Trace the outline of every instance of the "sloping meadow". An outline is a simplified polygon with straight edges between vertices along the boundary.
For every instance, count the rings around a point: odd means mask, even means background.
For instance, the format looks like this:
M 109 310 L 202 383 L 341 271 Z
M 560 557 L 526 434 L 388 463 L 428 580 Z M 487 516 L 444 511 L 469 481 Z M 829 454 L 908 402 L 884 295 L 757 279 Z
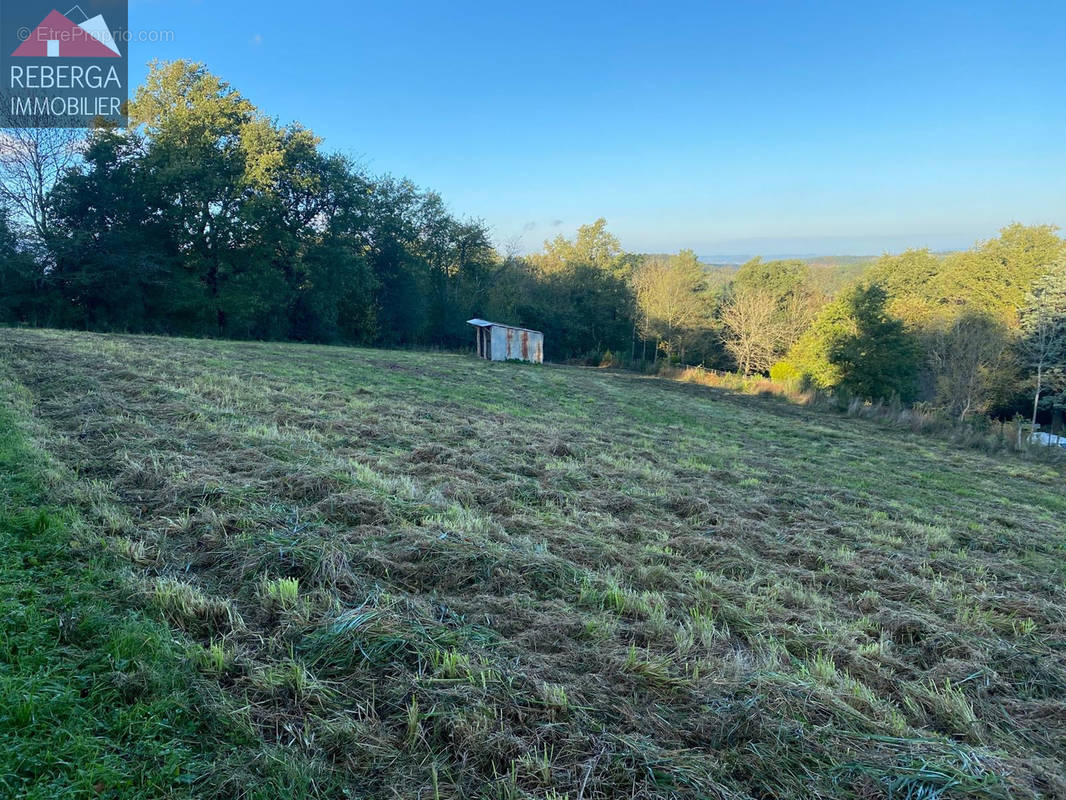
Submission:
M 647 378 L 570 368 L 498 364 L 452 355 L 4 330 L 0 336 L 0 360 L 28 391 L 51 453 L 70 470 L 93 532 L 128 564 L 120 590 L 171 627 L 216 714 L 248 734 L 248 759 L 194 777 L 202 795 L 265 796 L 266 763 L 288 758 L 311 796 L 502 798 L 1066 797 L 1066 495 L 1062 473 L 1051 466 L 986 456 L 786 403 Z

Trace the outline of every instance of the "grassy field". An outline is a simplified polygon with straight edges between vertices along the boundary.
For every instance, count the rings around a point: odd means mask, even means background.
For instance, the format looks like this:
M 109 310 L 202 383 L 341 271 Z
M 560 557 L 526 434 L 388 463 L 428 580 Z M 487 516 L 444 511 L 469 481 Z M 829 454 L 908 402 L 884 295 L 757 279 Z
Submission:
M 1000 460 L 863 421 L 694 385 L 572 368 L 493 364 L 463 356 L 4 330 L 0 332 L 0 549 L 4 620 L 0 638 L 0 770 L 17 790 L 42 797 L 701 798 L 1066 798 L 1066 494 L 1062 469 L 1009 457 Z

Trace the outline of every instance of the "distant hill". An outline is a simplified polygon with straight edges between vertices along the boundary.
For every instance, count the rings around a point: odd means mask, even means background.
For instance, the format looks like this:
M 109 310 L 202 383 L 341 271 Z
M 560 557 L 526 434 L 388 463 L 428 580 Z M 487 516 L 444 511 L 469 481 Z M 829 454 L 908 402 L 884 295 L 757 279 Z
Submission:
M 808 255 L 783 255 L 761 256 L 764 261 L 789 260 L 802 260 L 808 262 L 814 276 L 814 282 L 827 293 L 831 295 L 858 279 L 876 260 L 879 256 L 867 255 Z M 728 283 L 742 264 L 756 257 L 752 255 L 713 255 L 701 257 L 701 261 L 708 266 L 708 270 L 714 282 Z
M 865 263 L 877 259 L 877 255 L 833 255 L 799 254 L 715 254 L 700 256 L 700 261 L 711 266 L 728 267 L 737 267 L 757 257 L 765 261 L 790 260 L 802 260 L 812 263 L 837 265 L 842 264 Z
M 869 258 L 873 256 L 828 256 L 813 254 L 753 254 L 721 254 L 701 255 L 700 260 L 705 263 L 716 266 L 738 266 L 757 257 L 765 261 L 786 260 L 796 259 L 810 261 L 818 259 L 850 259 Z

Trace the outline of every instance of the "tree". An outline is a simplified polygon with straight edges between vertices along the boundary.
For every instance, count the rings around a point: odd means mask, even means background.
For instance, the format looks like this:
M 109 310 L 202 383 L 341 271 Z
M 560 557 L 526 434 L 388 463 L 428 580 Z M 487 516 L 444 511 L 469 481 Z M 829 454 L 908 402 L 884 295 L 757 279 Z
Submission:
M 829 359 L 830 349 L 837 340 L 855 333 L 855 326 L 844 294 L 822 309 L 809 328 L 792 347 L 784 358 L 773 366 L 769 372 L 774 380 L 795 380 L 823 389 L 833 389 L 840 385 L 843 375 L 840 367 Z
M 938 327 L 929 337 L 928 352 L 928 365 L 934 381 L 937 402 L 961 422 L 974 410 L 985 411 L 1005 375 L 1012 371 L 1006 357 L 1009 352 L 1009 337 L 1007 328 L 1000 319 L 987 313 L 966 310 L 960 315 Z
M 871 270 L 869 278 L 885 288 L 890 298 L 889 311 L 913 328 L 940 324 L 947 311 L 963 308 L 997 317 L 1012 330 L 1018 329 L 1017 311 L 1023 305 L 1027 291 L 1051 264 L 1066 254 L 1066 242 L 1057 236 L 1054 226 L 1024 226 L 1016 223 L 1002 229 L 999 236 L 968 250 L 941 256 L 922 250 L 911 250 L 899 255 L 882 257 Z
M 23 170 L 31 189 L 8 198 L 15 218 L 0 225 L 0 278 L 2 318 L 94 329 L 278 339 L 455 345 L 467 340 L 463 321 L 488 301 L 491 285 L 504 271 L 481 222 L 455 219 L 438 195 L 386 177 L 372 181 L 344 157 L 323 152 L 320 139 L 299 124 L 280 126 L 199 63 L 155 63 L 131 106 L 131 130 L 120 131 L 104 126 L 92 131 L 83 145 L 61 151 L 73 156 L 64 168 L 56 157 L 44 164 L 45 147 L 12 149 L 18 140 L 8 136 L 0 150 L 10 157 L 1 167 Z M 617 254 L 617 242 L 598 225 L 584 227 L 574 250 L 593 263 L 593 281 L 576 275 L 585 262 L 568 263 L 565 285 L 576 332 L 583 322 L 592 342 L 617 335 L 610 325 L 630 331 L 624 284 L 607 269 Z M 34 253 L 24 243 L 31 221 L 39 230 Z M 18 173 L 0 189 L 13 193 L 20 184 Z M 37 172 L 46 176 L 35 184 L 28 180 Z
M 535 287 L 538 297 L 533 302 L 534 315 L 524 321 L 532 327 L 542 329 L 547 336 L 546 346 L 553 357 L 573 358 L 602 355 L 606 350 L 623 351 L 628 345 L 632 322 L 631 296 L 628 287 L 622 279 L 594 265 L 575 263 L 547 276 L 538 273 Z
M 402 224 L 391 228 L 387 211 L 395 195 L 380 191 L 343 157 L 322 153 L 320 139 L 301 125 L 279 126 L 203 65 L 181 61 L 154 65 L 131 106 L 131 120 L 143 145 L 135 160 L 136 193 L 142 200 L 144 223 L 154 229 L 161 249 L 179 253 L 180 268 L 173 277 L 192 276 L 199 283 L 198 304 L 210 322 L 199 332 L 248 338 L 286 338 L 315 341 L 368 340 L 376 324 L 374 257 L 384 251 L 400 266 L 424 257 L 430 224 L 401 207 Z M 415 206 L 430 196 L 408 192 Z M 418 332 L 427 325 L 424 312 L 417 315 Z M 130 246 L 126 254 L 135 256 L 138 248 Z
M 1030 288 L 1045 274 L 1049 266 L 1066 257 L 1066 243 L 1056 234 L 1057 228 L 1050 225 L 1026 226 L 1014 223 L 1000 230 L 998 237 L 981 244 L 977 250 L 961 254 L 948 261 L 948 269 L 937 287 L 941 296 L 947 298 L 957 297 L 964 298 L 973 306 L 1000 314 L 1012 328 L 1018 327 L 1018 311 L 1025 305 Z
M 732 356 L 739 370 L 745 374 L 767 372 L 775 362 L 784 339 L 778 320 L 778 300 L 769 290 L 757 288 L 745 288 L 733 294 L 722 310 L 721 320 L 726 332 L 724 340 L 726 349 Z
M 5 119 L 0 115 L 0 181 L 0 205 L 17 216 L 16 225 L 25 226 L 40 247 L 46 245 L 51 231 L 52 215 L 50 192 L 58 180 L 79 161 L 81 149 L 80 144 L 85 134 L 83 130 L 47 127 L 7 127 Z
M 923 348 L 921 397 L 934 401 L 954 416 L 964 418 L 975 409 L 1007 411 L 1013 401 L 1017 367 L 1016 350 L 1004 341 L 1019 336 L 1019 314 L 1027 294 L 1051 265 L 1066 255 L 1066 245 L 1053 226 L 1026 226 L 1015 223 L 1002 229 L 997 237 L 968 250 L 940 256 L 923 249 L 880 258 L 868 273 L 867 280 L 881 285 L 888 294 L 887 312 L 901 321 Z
M 839 387 L 854 395 L 869 399 L 897 397 L 904 401 L 912 400 L 916 387 L 918 349 L 912 336 L 906 331 L 902 322 L 886 313 L 887 293 L 879 284 L 855 287 L 842 298 L 850 320 L 852 330 L 836 337 L 828 343 L 827 353 L 828 361 L 840 370 Z
M 101 330 L 134 331 L 146 330 L 159 333 L 200 333 L 200 326 L 186 319 L 186 313 L 199 322 L 204 300 L 198 281 L 184 269 L 182 255 L 172 240 L 163 217 L 151 212 L 155 201 L 146 193 L 151 185 L 142 172 L 143 140 L 135 134 L 100 128 L 89 137 L 81 169 L 69 172 L 57 185 L 50 198 L 54 221 L 51 242 L 54 263 L 48 278 L 63 301 L 58 324 Z
M 919 352 L 914 336 L 907 331 L 901 321 L 891 316 L 886 310 L 887 292 L 876 282 L 853 287 L 824 308 L 810 328 L 791 350 L 786 359 L 773 367 L 772 376 L 779 379 L 799 378 L 821 388 L 842 390 L 864 398 L 885 398 L 895 396 L 905 401 L 911 400 L 915 394 Z
M 623 351 L 629 348 L 634 320 L 633 295 L 623 276 L 630 262 L 623 258 L 618 240 L 606 230 L 606 221 L 601 219 L 592 224 L 580 227 L 574 240 L 559 236 L 544 244 L 544 252 L 528 257 L 520 269 L 509 266 L 508 285 L 520 284 L 521 299 L 508 301 L 506 305 L 517 312 L 518 323 L 542 330 L 546 334 L 545 347 L 550 358 L 598 357 L 608 350 Z
M 766 291 L 773 295 L 775 299 L 780 300 L 801 289 L 810 279 L 810 268 L 806 262 L 796 259 L 763 261 L 759 256 L 741 265 L 732 281 L 733 287 L 737 292 L 755 290 Z
M 1026 365 L 1035 370 L 1035 383 L 1032 413 L 1032 423 L 1035 428 L 1043 394 L 1047 384 L 1055 385 L 1061 382 L 1063 368 L 1066 364 L 1066 262 L 1058 261 L 1036 284 L 1028 295 L 1020 316 L 1022 335 L 1020 347 Z
M 638 313 L 638 328 L 644 339 L 656 338 L 658 351 L 662 347 L 668 354 L 675 353 L 684 361 L 686 346 L 692 334 L 706 314 L 704 271 L 693 250 L 681 250 L 678 255 L 667 258 L 658 257 L 646 260 L 636 271 L 631 279 Z
M 322 154 L 319 138 L 298 124 L 280 128 L 268 120 L 257 118 L 244 131 L 246 157 L 243 180 L 248 188 L 237 212 L 246 232 L 243 242 L 233 250 L 234 258 L 245 262 L 222 294 L 232 329 L 239 321 L 248 328 L 244 335 L 312 341 L 337 341 L 345 337 L 364 338 L 370 325 L 373 281 L 364 253 L 364 234 L 369 185 L 343 156 Z M 255 313 L 241 313 L 250 304 Z
M 810 266 L 802 260 L 781 260 L 766 262 L 757 257 L 741 266 L 731 283 L 728 299 L 723 310 L 722 321 L 726 329 L 725 344 L 743 372 L 765 372 L 795 344 L 810 325 L 821 302 L 820 294 L 812 288 Z
M 234 256 L 250 232 L 240 214 L 247 189 L 261 175 L 268 158 L 279 159 L 273 136 L 264 136 L 264 128 L 256 123 L 256 111 L 248 100 L 201 64 L 184 61 L 153 64 L 144 84 L 139 88 L 130 107 L 130 124 L 143 131 L 149 141 L 144 158 L 147 173 L 154 184 L 152 193 L 165 215 L 172 237 L 182 251 L 186 263 L 198 274 L 206 290 L 218 335 L 226 334 L 227 319 L 223 293 L 250 263 Z M 259 281 L 250 281 L 245 287 L 254 287 Z
M 27 322 L 36 324 L 42 321 L 38 316 L 45 299 L 41 290 L 41 271 L 31 255 L 19 247 L 15 231 L 6 212 L 0 207 L 0 324 Z
M 622 250 L 618 239 L 607 230 L 607 221 L 603 218 L 599 218 L 594 223 L 580 226 L 575 239 L 570 240 L 561 235 L 550 241 L 544 242 L 544 253 L 531 256 L 531 261 L 544 273 L 549 274 L 564 269 L 567 265 L 584 264 L 614 273 L 622 267 Z
M 882 286 L 889 296 L 889 307 L 892 312 L 909 323 L 924 322 L 940 297 L 936 284 L 945 268 L 944 258 L 933 253 L 927 249 L 912 249 L 896 255 L 884 255 L 874 263 L 869 272 L 868 279 Z

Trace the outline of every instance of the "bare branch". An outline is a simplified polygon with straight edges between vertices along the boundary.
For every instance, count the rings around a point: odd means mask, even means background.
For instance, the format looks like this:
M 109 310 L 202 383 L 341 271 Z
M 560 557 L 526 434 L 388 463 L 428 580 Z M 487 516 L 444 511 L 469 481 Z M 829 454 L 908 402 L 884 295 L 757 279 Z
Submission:
M 51 231 L 49 195 L 56 182 L 79 162 L 86 133 L 84 129 L 68 128 L 12 126 L 10 118 L 6 114 L 6 105 L 0 96 L 0 203 L 40 241 L 46 241 Z

